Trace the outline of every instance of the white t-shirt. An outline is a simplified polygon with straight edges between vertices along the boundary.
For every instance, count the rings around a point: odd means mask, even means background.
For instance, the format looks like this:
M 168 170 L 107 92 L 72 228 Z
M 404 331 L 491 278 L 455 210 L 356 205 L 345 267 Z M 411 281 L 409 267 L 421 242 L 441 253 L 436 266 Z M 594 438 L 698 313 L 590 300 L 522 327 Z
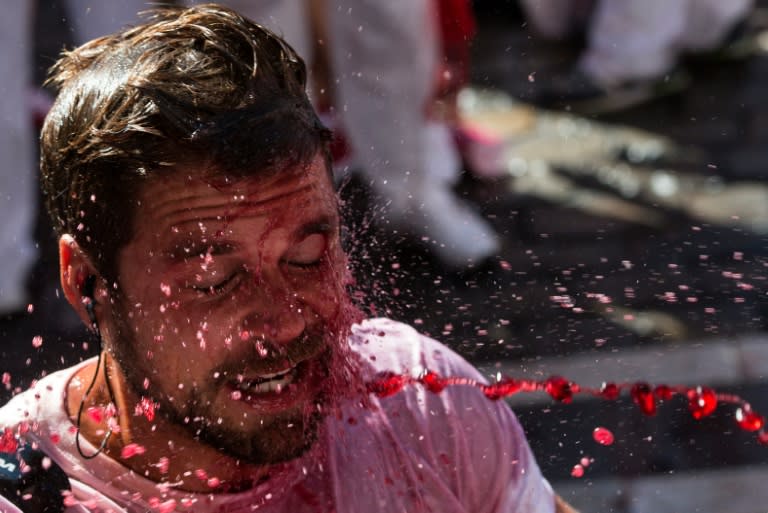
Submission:
M 67 384 L 79 366 L 49 375 L 0 409 L 0 428 L 16 428 L 25 421 L 30 428 L 25 438 L 36 443 L 69 476 L 72 492 L 66 501 L 68 513 L 93 511 L 227 513 L 253 512 L 325 512 L 346 513 L 379 512 L 490 513 L 551 513 L 554 509 L 553 491 L 541 474 L 515 416 L 505 403 L 488 401 L 475 387 L 452 386 L 437 395 L 417 386 L 409 386 L 391 397 L 371 397 L 372 406 L 365 408 L 351 402 L 342 406 L 342 416 L 326 418 L 316 445 L 309 453 L 270 473 L 269 480 L 243 493 L 191 493 L 146 479 L 103 454 L 91 460 L 82 459 L 75 447 L 75 430 L 65 408 Z M 349 345 L 368 365 L 364 370 L 365 379 L 385 370 L 419 376 L 425 368 L 446 376 L 460 376 L 483 379 L 473 367 L 449 349 L 405 325 L 386 319 L 371 319 L 353 327 Z M 15 512 L 19 509 L 0 497 L 0 512 Z M 86 454 L 96 451 L 85 439 L 80 440 Z

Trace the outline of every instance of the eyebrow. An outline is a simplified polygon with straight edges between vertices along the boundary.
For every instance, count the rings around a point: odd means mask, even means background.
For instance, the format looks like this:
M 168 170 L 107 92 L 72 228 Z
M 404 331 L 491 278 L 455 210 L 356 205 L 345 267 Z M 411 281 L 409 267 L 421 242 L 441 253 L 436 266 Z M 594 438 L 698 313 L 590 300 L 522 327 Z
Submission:
M 200 256 L 209 253 L 213 256 L 219 256 L 234 253 L 237 248 L 235 244 L 227 241 L 208 241 L 204 242 L 199 240 L 181 239 L 174 244 L 174 249 L 168 250 L 163 252 L 170 261 L 175 263 L 184 261 L 190 258 Z
M 172 241 L 174 248 L 163 252 L 171 262 L 175 263 L 182 262 L 190 258 L 210 253 L 213 257 L 235 253 L 238 249 L 238 245 L 225 239 L 218 240 L 214 238 L 203 240 L 185 238 L 181 238 L 176 241 Z M 332 217 L 324 215 L 317 219 L 309 222 L 301 226 L 291 235 L 294 239 L 299 240 L 314 234 L 328 235 L 338 231 L 337 224 Z

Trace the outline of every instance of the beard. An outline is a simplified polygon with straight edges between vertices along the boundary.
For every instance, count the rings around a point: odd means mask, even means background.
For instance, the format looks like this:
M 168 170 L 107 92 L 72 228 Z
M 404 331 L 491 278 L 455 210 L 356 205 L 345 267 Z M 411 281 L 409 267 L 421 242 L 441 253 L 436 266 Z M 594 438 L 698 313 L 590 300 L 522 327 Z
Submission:
M 212 422 L 203 414 L 197 417 L 198 421 L 187 424 L 188 431 L 198 436 L 199 440 L 215 448 L 220 452 L 238 460 L 252 464 L 263 465 L 272 465 L 286 462 L 304 455 L 314 444 L 318 437 L 319 425 L 323 417 L 318 411 L 308 412 L 299 410 L 272 416 L 256 429 L 249 432 L 229 428 L 225 425 Z M 317 404 L 321 404 L 322 400 L 318 397 Z M 176 422 L 182 419 L 174 418 Z
M 211 368 L 210 379 L 203 383 L 184 383 L 185 397 L 180 400 L 173 395 L 179 390 L 160 378 L 147 380 L 148 376 L 162 376 L 162 370 L 150 364 L 151 360 L 141 352 L 135 329 L 123 314 L 115 308 L 115 340 L 110 349 L 130 388 L 137 398 L 148 397 L 157 404 L 156 414 L 185 432 L 192 438 L 214 448 L 223 454 L 246 463 L 257 465 L 273 465 L 292 460 L 305 454 L 316 442 L 321 423 L 326 415 L 337 409 L 342 399 L 361 392 L 364 388 L 359 377 L 359 367 L 356 355 L 352 354 L 347 343 L 349 328 L 333 329 L 323 326 L 322 333 L 316 331 L 306 334 L 285 346 L 274 348 L 275 360 L 300 362 L 311 357 L 322 378 L 321 383 L 310 400 L 281 412 L 260 417 L 255 413 L 248 419 L 236 419 L 225 414 L 218 398 L 226 379 L 230 379 L 247 369 L 264 369 L 271 363 L 261 356 L 253 343 L 240 345 L 240 351 L 228 351 L 223 362 Z M 179 358 L 183 358 L 183 349 L 179 349 Z

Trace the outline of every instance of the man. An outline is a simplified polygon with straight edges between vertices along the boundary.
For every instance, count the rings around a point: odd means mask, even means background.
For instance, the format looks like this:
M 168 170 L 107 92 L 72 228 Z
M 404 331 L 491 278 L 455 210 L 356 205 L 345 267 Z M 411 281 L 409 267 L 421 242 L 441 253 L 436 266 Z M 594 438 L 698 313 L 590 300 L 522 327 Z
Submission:
M 155 11 L 146 24 L 91 42 L 67 54 L 55 65 L 51 81 L 60 91 L 41 134 L 43 185 L 50 213 L 60 234 L 61 279 L 65 296 L 102 343 L 101 356 L 47 377 L 0 409 L 0 470 L 1 510 L 72 511 L 329 511 L 550 512 L 555 508 L 552 491 L 542 477 L 514 415 L 505 405 L 489 401 L 474 387 L 451 387 L 438 394 L 412 386 L 386 398 L 367 393 L 367 385 L 385 372 L 418 377 L 427 371 L 479 379 L 478 373 L 453 352 L 406 326 L 385 319 L 363 320 L 347 297 L 348 272 L 339 239 L 339 220 L 328 160 L 329 132 L 320 124 L 304 93 L 305 70 L 301 59 L 278 37 L 229 10 L 211 5 Z

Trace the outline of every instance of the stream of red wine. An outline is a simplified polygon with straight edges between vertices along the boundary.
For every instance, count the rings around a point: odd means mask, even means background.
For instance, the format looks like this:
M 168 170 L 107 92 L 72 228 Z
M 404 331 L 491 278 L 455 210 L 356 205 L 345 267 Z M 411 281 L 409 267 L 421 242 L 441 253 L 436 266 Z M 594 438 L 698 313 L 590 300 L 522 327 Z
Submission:
M 553 376 L 543 380 L 503 378 L 492 384 L 486 384 L 473 379 L 458 377 L 444 377 L 432 371 L 427 371 L 418 377 L 384 371 L 367 383 L 367 392 L 383 397 L 394 395 L 407 386 L 419 385 L 434 393 L 439 393 L 449 386 L 469 386 L 477 388 L 490 400 L 499 400 L 516 394 L 544 391 L 556 401 L 569 404 L 577 394 L 589 395 L 607 400 L 616 400 L 626 391 L 642 413 L 648 416 L 656 415 L 658 404 L 671 400 L 677 396 L 687 400 L 688 410 L 694 419 L 699 420 L 714 413 L 720 404 L 735 407 L 734 420 L 740 429 L 755 433 L 759 444 L 768 445 L 768 433 L 765 429 L 765 417 L 753 409 L 749 403 L 737 395 L 718 392 L 711 388 L 702 386 L 691 387 L 661 384 L 654 386 L 644 382 L 624 383 L 604 383 L 600 388 L 584 387 L 559 376 Z M 594 434 L 595 441 L 603 445 L 609 445 L 614 441 L 611 432 L 598 427 Z

